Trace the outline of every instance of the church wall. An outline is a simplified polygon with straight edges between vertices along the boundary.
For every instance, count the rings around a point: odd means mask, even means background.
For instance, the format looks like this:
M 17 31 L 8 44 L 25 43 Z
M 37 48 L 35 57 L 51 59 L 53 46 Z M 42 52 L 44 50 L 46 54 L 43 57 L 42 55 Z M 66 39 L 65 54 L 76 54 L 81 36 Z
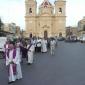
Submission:
M 48 37 L 54 36 L 58 36 L 61 31 L 64 37 L 65 35 L 65 25 L 66 27 L 65 23 L 66 25 L 65 21 L 65 17 L 57 17 L 53 16 L 55 17 L 51 16 L 53 17 L 48 16 L 50 17 L 46 16 L 48 17 L 44 16 L 40 16 L 38 17 L 33 17 L 35 18 L 31 17 L 26 19 L 26 30 L 27 36 L 29 36 L 31 32 L 33 35 L 34 36 L 38 36 L 43 37 L 44 36 L 44 32 L 46 29 L 48 33 Z
M 65 8 L 66 4 L 64 3 L 66 2 L 61 0 L 55 1 L 55 7 L 50 5 L 51 6 L 43 7 L 47 5 L 45 5 L 40 7 L 39 10 L 39 14 L 36 14 L 37 9 L 37 5 L 35 1 L 33 0 L 32 1 L 28 1 L 31 3 L 27 3 L 26 6 L 26 11 L 25 22 L 26 26 L 25 24 L 26 28 L 25 36 L 28 37 L 29 37 L 29 36 L 31 32 L 33 36 L 38 36 L 36 37 L 40 36 L 38 37 L 44 37 L 44 31 L 47 31 L 48 35 L 48 37 L 57 36 L 58 36 L 60 32 L 63 34 L 64 37 L 65 35 L 66 22 L 66 18 L 65 14 L 66 16 L 65 12 L 66 14 Z M 32 9 L 32 13 L 29 13 L 29 8 L 31 7 Z M 62 12 L 59 12 L 59 8 L 62 8 Z M 54 7 L 55 9 L 55 14 L 53 13 L 54 11 Z
M 36 18 L 34 17 L 27 17 L 25 21 L 26 23 L 26 35 L 28 38 L 31 33 L 32 33 L 34 37 L 36 34 Z
M 44 15 L 46 12 L 46 14 L 50 14 L 50 17 L 53 13 L 53 10 L 55 9 L 48 7 L 50 8 L 45 8 L 44 11 L 42 7 L 40 10 L 39 15 Z
M 37 22 L 38 20 L 37 25 L 37 30 L 40 30 L 36 33 L 38 33 L 40 37 L 44 37 L 44 31 L 47 31 L 48 33 L 48 37 L 52 36 L 52 17 L 45 16 L 41 16 L 37 18 Z
M 54 31 L 55 29 L 54 33 L 55 31 L 57 36 L 58 36 L 60 32 L 61 32 L 64 37 L 65 35 L 65 28 L 66 26 L 65 17 L 58 17 L 56 16 L 54 20 L 55 20 L 54 25 Z

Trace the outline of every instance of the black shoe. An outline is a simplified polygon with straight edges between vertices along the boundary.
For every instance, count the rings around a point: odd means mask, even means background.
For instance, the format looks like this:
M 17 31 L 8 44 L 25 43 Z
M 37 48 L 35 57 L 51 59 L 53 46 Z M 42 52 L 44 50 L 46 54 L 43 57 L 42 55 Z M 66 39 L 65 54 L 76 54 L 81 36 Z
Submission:
M 31 63 L 28 63 L 28 65 L 31 65 Z
M 15 80 L 17 81 L 22 80 L 22 78 L 18 79 Z
M 11 84 L 15 82 L 13 80 L 12 82 L 8 82 L 8 84 Z
M 17 82 L 19 79 L 16 79 Z

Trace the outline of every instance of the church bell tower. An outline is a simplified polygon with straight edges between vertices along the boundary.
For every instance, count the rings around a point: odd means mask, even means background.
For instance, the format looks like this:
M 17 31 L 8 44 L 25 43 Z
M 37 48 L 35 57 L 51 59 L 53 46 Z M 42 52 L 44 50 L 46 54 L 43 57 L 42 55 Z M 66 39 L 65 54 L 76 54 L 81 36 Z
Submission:
M 26 0 L 25 3 L 26 8 L 25 6 L 26 10 L 26 16 L 35 16 L 36 15 L 37 7 L 37 2 L 34 0 Z
M 65 34 L 66 22 L 66 1 L 64 0 L 55 0 L 55 4 L 54 2 L 55 6 L 55 15 L 56 19 L 55 17 L 57 23 L 55 23 L 56 29 L 55 27 L 56 30 L 57 35 L 58 33 L 58 37 L 61 33 L 64 37 L 66 33 Z
M 56 0 L 55 3 L 55 15 L 58 16 L 66 16 L 66 1 L 64 0 Z
M 26 28 L 25 26 L 26 30 L 26 34 L 25 35 L 29 37 L 31 36 L 29 35 L 33 36 L 31 35 L 35 35 L 36 27 L 36 22 L 37 8 L 37 4 L 36 0 L 25 0 L 25 5 L 26 11 L 25 18 L 25 22 L 26 26 L 25 24 Z

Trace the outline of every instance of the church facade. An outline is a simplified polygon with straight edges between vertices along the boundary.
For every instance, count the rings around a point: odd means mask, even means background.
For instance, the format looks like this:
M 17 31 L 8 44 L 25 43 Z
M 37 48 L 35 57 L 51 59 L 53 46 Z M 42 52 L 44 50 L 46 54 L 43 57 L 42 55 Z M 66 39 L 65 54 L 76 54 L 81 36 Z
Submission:
M 25 30 L 25 37 L 29 37 L 30 35 L 40 37 L 49 37 L 58 36 L 59 34 L 63 34 L 61 35 L 65 36 L 66 20 L 66 1 L 62 0 L 57 0 L 57 1 L 55 0 L 54 5 L 53 5 L 48 1 L 50 0 L 43 0 L 43 1 L 39 7 L 38 10 L 38 14 L 37 11 L 37 4 L 36 0 L 26 0 L 25 3 L 26 10 L 25 21 L 26 30 L 25 28 L 26 32 Z

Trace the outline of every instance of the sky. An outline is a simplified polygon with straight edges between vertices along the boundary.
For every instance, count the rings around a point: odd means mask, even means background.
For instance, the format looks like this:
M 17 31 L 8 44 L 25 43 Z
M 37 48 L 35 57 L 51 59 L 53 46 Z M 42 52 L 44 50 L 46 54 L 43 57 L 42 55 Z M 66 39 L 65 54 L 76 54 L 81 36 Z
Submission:
M 25 0 L 0 0 L 0 16 L 4 24 L 5 23 L 12 23 L 12 22 L 21 27 L 21 29 L 24 29 L 25 27 L 25 17 L 24 19 L 25 13 Z M 66 22 L 66 26 L 77 26 L 78 21 L 82 19 L 85 15 L 85 0 L 66 0 L 66 17 L 67 15 Z M 42 2 L 44 0 L 36 0 L 38 5 L 39 6 Z M 53 5 L 54 3 L 54 1 L 56 0 L 49 0 Z

